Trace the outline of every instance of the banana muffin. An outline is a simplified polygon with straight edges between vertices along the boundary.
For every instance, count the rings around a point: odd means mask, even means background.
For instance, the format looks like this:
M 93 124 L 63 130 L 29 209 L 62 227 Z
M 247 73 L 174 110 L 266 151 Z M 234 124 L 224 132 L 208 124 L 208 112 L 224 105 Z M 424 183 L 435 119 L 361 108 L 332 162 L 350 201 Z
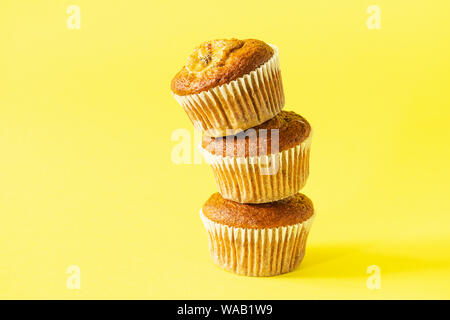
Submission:
M 305 184 L 309 174 L 309 161 L 312 132 L 311 126 L 306 119 L 292 111 L 281 111 L 278 115 L 262 124 L 232 136 L 220 137 L 211 137 L 204 135 L 202 140 L 201 151 L 207 163 L 211 166 L 219 191 L 224 198 L 241 203 L 261 203 L 275 201 L 291 196 L 298 192 Z
M 267 121 L 279 113 L 284 105 L 284 99 L 279 62 L 278 49 L 274 46 L 255 39 L 240 40 L 236 39 L 223 39 L 204 42 L 190 55 L 185 66 L 174 77 L 171 84 L 171 88 L 175 98 L 184 109 L 196 128 L 208 135 L 216 137 L 234 134 Z
M 238 274 L 250 276 L 271 276 L 292 271 L 299 265 L 304 256 L 307 237 L 314 217 L 314 209 L 312 201 L 303 194 L 298 193 L 286 199 L 270 203 L 258 204 L 240 204 L 223 198 L 219 193 L 214 193 L 203 206 L 200 213 L 203 222 L 208 234 L 210 254 L 214 262 L 221 267 Z

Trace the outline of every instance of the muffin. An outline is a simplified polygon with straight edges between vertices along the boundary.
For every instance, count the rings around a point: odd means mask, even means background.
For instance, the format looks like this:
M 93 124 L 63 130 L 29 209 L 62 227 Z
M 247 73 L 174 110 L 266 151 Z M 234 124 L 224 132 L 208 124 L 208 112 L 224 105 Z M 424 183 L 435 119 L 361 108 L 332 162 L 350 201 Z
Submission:
M 241 203 L 262 203 L 276 201 L 293 195 L 299 191 L 305 184 L 309 174 L 309 160 L 312 132 L 310 124 L 301 116 L 293 112 L 281 111 L 277 116 L 262 124 L 233 136 L 221 137 L 215 137 L 203 136 L 200 150 L 205 160 L 211 167 L 220 193 L 224 198 Z
M 296 194 L 289 198 L 272 203 L 256 204 L 241 204 L 224 199 L 219 193 L 214 193 L 206 202 L 200 211 L 200 215 L 208 234 L 210 254 L 216 264 L 225 269 L 241 275 L 252 276 L 272 276 L 292 271 L 299 265 L 304 256 L 307 237 L 314 217 L 314 209 L 311 200 L 301 193 Z
M 171 84 L 171 88 L 175 98 L 184 109 L 196 128 L 210 136 L 216 137 L 234 134 L 267 121 L 279 113 L 284 105 L 284 99 L 279 62 L 278 49 L 259 40 L 251 39 L 244 40 L 230 39 L 228 40 L 213 40 L 202 43 L 189 57 L 186 64 L 174 77 Z

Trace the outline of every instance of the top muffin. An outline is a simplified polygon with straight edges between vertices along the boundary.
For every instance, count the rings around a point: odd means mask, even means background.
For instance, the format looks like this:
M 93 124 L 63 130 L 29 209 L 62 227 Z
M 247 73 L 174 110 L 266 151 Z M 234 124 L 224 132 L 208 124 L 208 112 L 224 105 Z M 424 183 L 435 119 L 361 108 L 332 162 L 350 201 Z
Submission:
M 269 60 L 274 55 L 274 51 L 271 46 L 262 41 L 254 39 L 239 40 L 237 39 L 219 39 L 205 42 L 195 49 L 188 59 L 186 64 L 176 75 L 172 81 L 171 88 L 175 94 L 183 96 L 198 93 L 230 82 L 254 70 Z

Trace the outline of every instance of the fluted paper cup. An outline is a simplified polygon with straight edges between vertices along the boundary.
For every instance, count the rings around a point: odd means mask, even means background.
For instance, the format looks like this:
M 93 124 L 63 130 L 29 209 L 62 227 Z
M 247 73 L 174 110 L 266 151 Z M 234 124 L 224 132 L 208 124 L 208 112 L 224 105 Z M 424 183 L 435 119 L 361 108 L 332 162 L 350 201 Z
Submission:
M 285 102 L 280 69 L 278 49 L 272 45 L 271 46 L 274 50 L 273 56 L 265 63 L 253 71 L 228 83 L 210 89 L 196 94 L 184 95 L 178 95 L 174 93 L 174 97 L 184 109 L 195 127 L 210 136 L 216 137 L 234 134 L 247 129 L 258 125 L 274 117 L 282 110 Z
M 312 131 L 307 139 L 294 147 L 282 151 L 274 154 L 259 156 L 240 157 L 215 155 L 207 151 L 200 146 L 200 150 L 205 160 L 212 169 L 219 191 L 223 198 L 242 203 L 260 203 L 271 202 L 283 199 L 293 195 L 303 188 L 309 175 L 309 160 L 312 135 Z
M 304 256 L 307 239 L 315 214 L 307 220 L 301 223 L 292 225 L 273 228 L 257 229 L 238 228 L 220 224 L 209 219 L 200 211 L 200 215 L 208 235 L 210 255 L 215 263 L 224 269 L 240 275 L 251 276 L 273 276 L 293 271 L 300 263 Z

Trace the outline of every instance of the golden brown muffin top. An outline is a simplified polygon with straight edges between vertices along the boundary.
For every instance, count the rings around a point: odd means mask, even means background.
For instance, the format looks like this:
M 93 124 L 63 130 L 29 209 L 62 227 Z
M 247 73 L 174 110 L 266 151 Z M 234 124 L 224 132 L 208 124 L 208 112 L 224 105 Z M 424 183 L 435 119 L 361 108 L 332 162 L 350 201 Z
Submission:
M 206 202 L 202 208 L 202 213 L 209 219 L 217 223 L 229 226 L 235 227 L 255 229 L 266 228 L 272 228 L 292 225 L 304 222 L 312 216 L 314 212 L 313 204 L 311 200 L 303 194 L 298 193 L 288 198 L 274 202 L 258 204 L 243 204 L 225 199 L 218 193 L 214 193 Z
M 174 93 L 178 95 L 187 95 L 201 92 L 220 85 L 227 83 L 253 71 L 266 62 L 273 56 L 274 50 L 268 45 L 262 41 L 253 39 L 242 40 L 234 39 L 223 39 L 203 42 L 199 47 L 198 46 L 189 57 L 185 66 L 176 75 L 173 79 L 171 84 L 171 88 Z
M 279 152 L 291 148 L 301 143 L 308 138 L 311 132 L 311 126 L 303 117 L 291 111 L 281 111 L 278 115 L 262 124 L 239 133 L 233 136 L 217 137 L 212 137 L 204 135 L 202 139 L 202 147 L 210 153 L 225 156 L 245 157 L 249 156 L 264 155 Z M 275 147 L 278 139 L 278 149 Z M 276 130 L 273 129 L 278 129 L 278 136 Z

